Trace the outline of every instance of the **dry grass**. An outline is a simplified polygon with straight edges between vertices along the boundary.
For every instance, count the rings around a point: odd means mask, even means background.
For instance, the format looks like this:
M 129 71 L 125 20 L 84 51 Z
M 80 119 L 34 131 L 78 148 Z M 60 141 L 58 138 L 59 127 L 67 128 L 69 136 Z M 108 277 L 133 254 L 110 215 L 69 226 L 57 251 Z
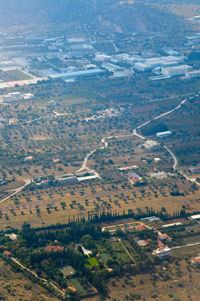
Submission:
M 58 299 L 54 296 L 50 295 L 45 289 L 41 287 L 37 284 L 33 283 L 21 273 L 16 273 L 12 271 L 8 264 L 6 264 L 1 258 L 0 261 L 0 282 L 1 286 L 0 293 L 0 300 L 11 301 L 58 301 Z
M 109 184 L 102 185 L 100 181 L 85 185 L 79 184 L 73 188 L 61 186 L 59 187 L 46 188 L 43 190 L 37 190 L 34 192 L 25 191 L 16 197 L 1 204 L 1 209 L 4 214 L 1 219 L 1 228 L 4 228 L 8 226 L 19 227 L 26 221 L 31 223 L 35 227 L 52 224 L 58 222 L 63 223 L 67 223 L 69 217 L 86 216 L 88 215 L 87 211 L 94 212 L 97 210 L 108 210 L 108 205 L 111 206 L 109 210 L 123 212 L 123 210 L 134 209 L 137 213 L 137 208 L 140 208 L 145 211 L 146 207 L 153 208 L 158 211 L 164 206 L 168 212 L 172 213 L 181 209 L 182 205 L 184 205 L 190 209 L 187 210 L 199 210 L 199 191 L 191 192 L 186 196 L 178 196 L 176 197 L 169 195 L 169 188 L 167 187 L 161 188 L 157 182 L 151 191 L 148 187 L 136 187 L 132 186 L 128 187 L 123 187 L 120 185 L 114 185 L 114 188 Z M 189 191 L 190 185 L 188 182 L 184 183 L 177 181 L 180 191 L 187 190 Z M 62 209 L 61 202 L 65 202 L 66 206 L 65 210 Z M 37 205 L 40 210 L 40 214 L 37 214 Z M 50 213 L 47 212 L 47 207 L 50 207 Z M 84 206 L 84 208 L 80 209 L 80 205 Z M 16 216 L 13 215 L 12 210 L 15 212 Z M 88 200 L 87 206 L 85 200 Z M 100 199 L 96 199 L 97 195 Z
M 154 282 L 150 275 L 139 275 L 135 277 L 130 277 L 114 280 L 114 287 L 111 280 L 109 287 L 110 289 L 110 296 L 112 300 L 122 301 L 126 300 L 126 297 L 132 295 L 130 294 L 140 295 L 142 300 L 150 301 L 157 300 L 167 301 L 172 300 L 177 300 L 186 301 L 190 300 L 197 301 L 199 300 L 200 286 L 200 282 L 199 271 L 194 269 L 195 268 L 190 267 L 190 271 L 188 270 L 187 265 L 183 260 L 180 265 L 180 269 L 176 268 L 175 264 L 170 264 L 168 268 L 164 271 L 161 267 L 157 269 L 161 274 L 163 276 L 167 274 L 171 275 L 171 279 L 165 280 L 158 279 Z M 127 299 L 128 300 L 141 300 L 133 298 Z M 110 301 L 110 298 L 105 299 Z

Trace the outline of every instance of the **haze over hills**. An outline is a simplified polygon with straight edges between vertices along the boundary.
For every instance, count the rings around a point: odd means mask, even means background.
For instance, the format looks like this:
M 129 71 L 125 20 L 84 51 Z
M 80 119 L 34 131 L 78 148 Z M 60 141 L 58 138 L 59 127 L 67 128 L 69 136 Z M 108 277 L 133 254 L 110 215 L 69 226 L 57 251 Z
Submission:
M 7 0 L 9 1 L 0 0 L 0 26 L 4 28 L 10 26 L 33 24 L 61 24 L 63 23 L 71 25 L 73 24 L 73 30 L 77 32 L 87 32 L 89 31 L 94 33 L 98 31 L 114 33 L 147 32 L 164 32 L 170 34 L 175 26 L 177 31 L 182 31 L 182 18 L 176 16 L 153 5 L 146 4 L 142 1 L 128 4 L 127 1 L 105 0 L 101 1 L 97 0 L 90 1 L 86 0 L 56 0 L 52 1 L 46 0 L 41 1 L 37 0 L 31 1 L 33 0 Z

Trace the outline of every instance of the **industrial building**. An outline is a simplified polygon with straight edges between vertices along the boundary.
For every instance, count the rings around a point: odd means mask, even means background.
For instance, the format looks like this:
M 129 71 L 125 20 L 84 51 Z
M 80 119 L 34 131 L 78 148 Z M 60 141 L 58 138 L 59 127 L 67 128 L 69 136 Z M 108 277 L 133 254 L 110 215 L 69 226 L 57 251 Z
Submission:
M 192 67 L 188 65 L 178 65 L 180 66 L 166 67 L 162 68 L 161 73 L 165 76 L 169 76 L 169 77 L 181 75 L 185 75 L 187 73 L 192 70 Z
M 167 137 L 173 133 L 170 131 L 163 131 L 165 132 L 160 132 L 156 133 L 156 137 L 161 138 Z
M 33 98 L 34 96 L 34 94 L 30 93 L 23 94 L 19 92 L 13 92 L 2 96 L 2 101 L 6 103 L 7 102 L 12 102 L 16 101 L 29 100 Z
M 119 70 L 123 70 L 122 67 L 120 67 L 114 64 L 110 63 L 103 63 L 101 66 L 111 72 L 114 72 Z
M 50 77 L 53 78 L 59 78 L 70 79 L 82 77 L 89 76 L 94 76 L 105 72 L 104 70 L 97 68 L 95 69 L 83 70 L 72 72 L 68 72 L 52 74 Z
M 200 70 L 193 70 L 195 71 L 190 71 L 186 73 L 184 78 L 187 79 L 191 79 L 200 77 Z
M 155 57 L 144 59 L 141 58 L 140 60 L 134 63 L 134 69 L 139 72 L 142 72 L 154 69 L 159 67 L 162 68 L 171 68 L 172 66 L 175 67 L 175 65 L 178 69 L 179 66 L 176 66 L 179 64 L 183 61 L 184 57 L 182 56 L 164 56 L 162 57 Z
M 134 65 L 134 69 L 139 72 L 144 72 L 150 70 L 151 70 L 151 66 L 147 64 L 146 64 L 143 62 L 136 62 Z
M 2 98 L 4 103 L 5 102 L 8 102 L 19 101 L 24 99 L 24 96 L 19 92 L 14 92 L 10 93 L 9 92 L 6 96 L 5 94 Z
M 162 225 L 162 228 L 165 228 L 177 226 L 181 226 L 183 224 L 180 222 L 175 222 L 177 223 L 166 224 Z

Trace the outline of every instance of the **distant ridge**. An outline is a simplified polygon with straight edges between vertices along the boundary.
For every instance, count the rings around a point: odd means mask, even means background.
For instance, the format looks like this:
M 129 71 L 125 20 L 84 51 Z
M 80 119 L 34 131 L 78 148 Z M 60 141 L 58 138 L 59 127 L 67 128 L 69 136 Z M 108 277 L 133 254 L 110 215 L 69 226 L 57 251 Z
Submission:
M 0 27 L 8 28 L 14 26 L 33 24 L 61 24 L 63 23 L 69 25 L 69 31 L 72 26 L 74 31 L 81 32 L 79 31 L 94 33 L 97 31 L 113 33 L 154 32 L 159 32 L 161 31 L 165 33 L 173 32 L 174 27 L 181 32 L 182 22 L 182 18 L 174 15 L 162 10 L 162 11 L 152 5 L 146 5 L 142 1 L 130 4 L 126 1 L 108 0 L 0 0 Z

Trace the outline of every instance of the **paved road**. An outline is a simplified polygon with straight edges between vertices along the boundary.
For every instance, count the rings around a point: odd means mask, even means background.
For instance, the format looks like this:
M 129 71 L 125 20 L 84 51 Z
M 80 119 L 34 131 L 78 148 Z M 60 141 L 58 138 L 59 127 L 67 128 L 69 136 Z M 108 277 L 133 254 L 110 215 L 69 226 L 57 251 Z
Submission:
M 200 186 L 200 183 L 195 179 L 197 178 L 191 178 L 187 176 L 184 172 L 180 171 L 178 172 L 183 176 L 189 181 L 193 183 L 196 183 L 196 185 Z
M 170 110 L 155 117 L 142 124 L 135 129 L 134 128 L 133 134 L 138 137 L 144 140 L 146 138 L 137 133 L 137 129 L 139 129 L 143 127 L 152 121 L 155 120 L 162 118 L 170 114 L 179 109 L 189 100 L 191 100 L 200 95 L 200 92 L 198 92 L 193 96 L 189 96 L 191 97 L 186 98 L 179 103 L 174 109 Z M 164 146 L 164 148 L 168 151 L 171 156 L 174 162 L 173 167 L 174 171 L 175 170 L 177 169 L 178 161 L 177 157 L 175 155 L 168 147 Z M 195 179 L 197 178 L 191 178 L 186 175 L 186 174 L 181 171 L 179 171 L 186 179 L 197 184 L 199 187 L 200 185 L 200 183 Z
M 173 168 L 175 171 L 178 164 L 178 161 L 176 156 L 175 155 L 168 147 L 164 146 L 165 149 L 169 152 L 173 159 L 174 161 Z
M 22 186 L 15 189 L 10 192 L 10 194 L 0 200 L 0 204 L 4 202 L 10 198 L 11 197 L 17 194 L 22 191 L 25 187 L 31 183 L 31 180 L 30 179 L 25 181 L 27 182 Z
M 170 248 L 173 250 L 174 249 L 178 249 L 188 247 L 197 246 L 195 245 L 200 245 L 200 242 L 195 242 L 197 243 L 192 243 L 184 245 L 177 246 Z
M 142 135 L 137 133 L 137 129 L 139 129 L 143 127 L 154 120 L 156 120 L 164 117 L 181 108 L 183 104 L 185 104 L 188 100 L 192 100 L 195 97 L 199 96 L 200 92 L 199 92 L 195 94 L 195 95 L 185 99 L 180 102 L 178 106 L 177 106 L 173 109 L 159 115 L 153 118 L 138 126 L 134 129 L 132 134 L 122 135 L 116 135 L 105 137 L 101 139 L 101 143 L 104 145 L 98 149 L 95 149 L 89 152 L 84 159 L 81 168 L 76 171 L 76 172 L 80 172 L 84 170 L 90 171 L 94 173 L 100 178 L 99 174 L 94 170 L 90 169 L 87 165 L 88 160 L 91 156 L 93 154 L 98 150 L 107 148 L 108 147 L 108 143 L 106 140 L 122 138 L 126 138 L 134 136 L 136 136 L 141 139 L 144 140 L 147 138 L 143 136 Z M 0 199 L 0 203 L 4 202 L 12 196 L 15 195 L 21 191 L 29 184 L 30 184 L 31 180 L 28 180 L 29 182 L 22 186 L 18 188 L 17 188 L 10 194 L 1 200 Z M 176 170 L 178 163 L 178 161 L 175 155 L 168 147 L 164 146 L 164 148 L 168 151 L 172 158 L 174 162 L 173 167 L 174 170 Z M 186 179 L 190 181 L 195 183 L 200 186 L 200 183 L 194 178 L 190 178 L 185 174 L 183 172 L 179 171 Z M 55 111 L 53 111 L 56 116 L 64 116 L 73 114 L 75 113 L 59 113 Z M 35 120 L 33 120 L 29 122 L 33 122 Z M 79 112 L 77 113 L 81 113 L 83 112 Z
M 134 129 L 133 134 L 134 135 L 143 140 L 145 140 L 145 137 L 139 134 L 138 134 L 136 129 Z M 150 122 L 150 121 L 144 124 L 144 125 Z M 136 127 L 138 128 L 142 127 L 140 126 L 141 127 Z
M 95 149 L 89 152 L 86 156 L 83 161 L 83 163 L 80 169 L 79 169 L 75 172 L 80 172 L 84 170 L 92 171 L 93 172 L 97 174 L 95 171 L 90 169 L 87 165 L 88 160 L 91 156 L 93 154 L 97 151 L 100 150 L 106 149 L 108 146 L 108 142 L 106 140 L 112 139 L 116 139 L 123 138 L 131 137 L 134 135 L 132 134 L 128 134 L 126 135 L 116 135 L 105 137 L 101 139 L 101 144 L 102 142 L 103 146 L 97 149 Z
M 101 144 L 102 142 L 103 146 L 99 148 L 100 149 L 104 149 L 108 147 L 108 143 L 106 140 L 122 138 L 127 138 L 133 136 L 135 136 L 143 140 L 144 140 L 147 138 L 142 135 L 138 133 L 137 134 L 137 129 L 139 129 L 143 127 L 154 120 L 157 120 L 166 116 L 181 108 L 188 100 L 192 100 L 195 97 L 200 95 L 200 91 L 193 96 L 188 97 L 183 100 L 174 108 L 155 117 L 149 120 L 138 126 L 134 129 L 132 134 L 124 135 L 116 135 L 105 137 L 101 139 Z M 87 166 L 88 159 L 89 159 L 91 155 L 95 153 L 98 149 L 93 149 L 90 153 L 88 153 L 84 159 L 83 163 L 81 167 L 77 172 L 85 170 L 90 170 Z M 173 167 L 174 170 L 176 170 L 178 163 L 177 157 L 175 155 L 168 147 L 164 146 L 164 148 L 168 151 L 172 158 L 174 162 Z M 197 183 L 195 184 L 200 185 L 200 183 L 197 182 L 196 179 L 191 179 L 184 174 L 182 173 L 183 176 L 187 179 L 191 181 Z M 58 114 L 58 113 L 54 111 L 54 113 Z
M 83 163 L 80 169 L 75 172 L 80 172 L 84 170 L 92 171 L 94 170 L 89 169 L 87 166 L 87 162 L 91 155 L 97 151 L 97 149 L 96 149 L 92 150 L 92 151 L 88 153 L 84 159 Z
M 84 111 L 80 111 L 69 113 L 59 113 L 55 111 L 52 112 L 57 116 L 66 116 L 75 114 L 84 113 Z

